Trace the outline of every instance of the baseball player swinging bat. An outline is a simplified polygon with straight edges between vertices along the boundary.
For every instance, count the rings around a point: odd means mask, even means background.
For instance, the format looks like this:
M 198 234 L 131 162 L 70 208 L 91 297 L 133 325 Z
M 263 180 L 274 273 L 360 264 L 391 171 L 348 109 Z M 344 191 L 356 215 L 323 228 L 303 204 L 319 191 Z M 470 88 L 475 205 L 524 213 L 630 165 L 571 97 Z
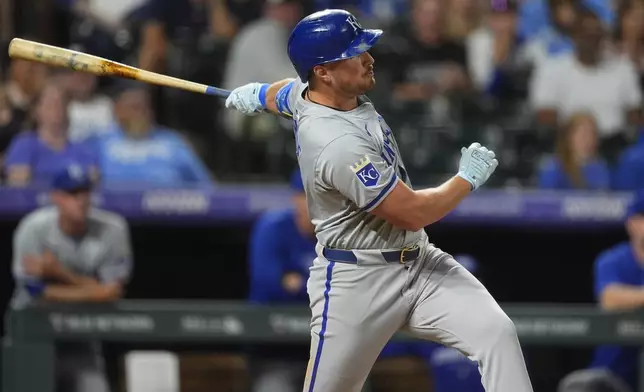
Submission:
M 231 91 L 148 71 L 89 54 L 18 38 L 14 38 L 10 43 L 8 52 L 10 57 L 13 58 L 39 62 L 51 66 L 66 68 L 76 71 L 89 73 L 99 76 L 111 76 L 131 79 L 166 87 L 170 87 L 203 94 L 227 98 Z
M 405 331 L 417 338 L 435 342 L 457 349 L 478 363 L 485 392 L 534 392 L 514 324 L 483 285 L 450 255 L 433 244 L 424 228 L 442 219 L 472 192 L 484 185 L 496 169 L 498 161 L 494 152 L 476 142 L 462 148 L 458 168 L 450 179 L 433 188 L 418 189 L 413 187 L 393 132 L 366 94 L 375 87 L 374 58 L 368 53 L 384 32 L 377 29 L 365 29 L 350 12 L 340 9 L 328 9 L 308 15 L 297 23 L 287 41 L 287 53 L 298 77 L 270 83 L 253 82 L 234 89 L 226 101 L 226 107 L 251 115 L 261 110 L 292 117 L 296 154 L 311 220 L 315 226 L 316 252 L 307 283 L 311 316 L 310 359 L 302 392 L 360 392 L 376 360 L 395 332 Z

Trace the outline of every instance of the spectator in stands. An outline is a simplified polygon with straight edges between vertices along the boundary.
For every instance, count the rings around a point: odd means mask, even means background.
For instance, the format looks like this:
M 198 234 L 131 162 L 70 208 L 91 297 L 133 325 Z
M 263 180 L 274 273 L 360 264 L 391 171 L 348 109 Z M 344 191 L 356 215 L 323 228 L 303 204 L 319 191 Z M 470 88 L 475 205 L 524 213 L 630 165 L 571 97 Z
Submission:
M 10 143 L 11 139 L 21 131 L 25 124 L 27 113 L 23 111 L 14 109 L 11 105 L 6 89 L 0 86 L 0 156 L 3 156 L 6 148 Z
M 291 31 L 297 22 L 301 19 L 303 10 L 301 0 L 266 0 L 263 10 L 263 16 L 257 20 L 246 25 L 233 40 L 228 57 L 223 83 L 224 88 L 231 90 L 237 87 L 256 80 L 263 81 L 278 80 L 294 76 L 293 67 L 287 55 L 287 42 Z M 245 116 L 239 112 L 227 110 L 225 113 L 228 132 L 235 137 L 240 133 Z M 257 66 L 259 58 L 262 66 Z
M 618 50 L 632 61 L 639 75 L 640 88 L 644 88 L 644 1 L 640 0 L 622 0 L 619 7 L 617 25 L 615 31 L 615 43 Z
M 523 42 L 529 41 L 543 31 L 552 28 L 553 17 L 552 8 L 547 0 L 525 0 L 520 2 L 518 34 L 519 39 Z M 608 26 L 612 26 L 614 22 L 614 2 L 611 0 L 588 0 L 585 2 L 595 8 L 603 22 Z
M 345 9 L 355 15 L 365 27 L 370 24 L 381 27 L 388 25 L 397 19 L 404 16 L 408 11 L 408 0 L 312 0 L 313 12 L 328 9 Z
M 594 264 L 594 286 L 596 299 L 603 310 L 611 312 L 620 311 L 631 311 L 644 308 L 644 192 L 639 192 L 635 197 L 627 212 L 626 227 L 629 237 L 629 241 L 618 244 L 602 252 L 597 258 Z M 571 373 L 561 383 L 559 392 L 571 392 L 581 390 L 598 390 L 592 388 L 593 383 L 601 382 L 616 385 L 608 390 L 633 392 L 638 390 L 637 383 L 639 347 L 632 347 L 607 345 L 598 347 L 595 352 L 594 358 L 589 368 Z
M 627 148 L 623 151 L 615 168 L 613 182 L 613 186 L 615 190 L 628 191 L 635 191 L 640 189 L 644 189 L 644 128 L 639 131 L 639 137 L 637 142 Z
M 4 153 L 9 145 L 12 138 L 21 130 L 24 123 L 29 120 L 29 116 L 32 110 L 37 97 L 41 90 L 48 72 L 47 68 L 43 64 L 17 59 L 13 59 L 10 64 L 9 69 L 9 78 L 4 87 L 4 99 L 0 98 L 4 103 L 4 124 L 0 130 L 0 153 Z
M 211 182 L 209 173 L 190 147 L 175 131 L 161 127 L 155 124 L 148 91 L 144 87 L 127 85 L 118 95 L 115 104 L 116 123 L 102 136 L 96 140 L 96 152 L 103 185 L 108 187 L 121 186 L 151 186 L 155 187 L 166 186 L 176 187 L 183 186 L 210 186 Z
M 64 89 L 57 84 L 49 82 L 43 89 L 36 105 L 35 114 L 37 125 L 35 132 L 27 131 L 16 136 L 12 141 L 6 153 L 4 165 L 6 179 L 9 184 L 15 186 L 23 186 L 28 184 L 41 185 L 49 182 L 56 172 L 73 161 L 80 164 L 96 178 L 96 163 L 90 149 L 84 144 L 72 142 L 68 139 L 68 112 L 69 98 Z
M 538 122 L 545 126 L 556 127 L 558 123 L 565 121 L 574 113 L 581 111 L 589 111 L 596 119 L 601 142 L 600 146 L 604 153 L 611 156 L 628 142 L 625 131 L 627 127 L 639 125 L 642 96 L 633 64 L 627 59 L 605 50 L 606 32 L 596 13 L 589 8 L 581 7 L 576 23 L 575 34 L 575 53 L 549 59 L 536 69 L 531 82 L 531 102 L 536 113 Z
M 251 237 L 249 254 L 250 286 L 249 301 L 261 304 L 283 304 L 287 303 L 306 304 L 308 300 L 306 285 L 310 267 L 316 256 L 315 251 L 316 240 L 313 226 L 309 218 L 304 189 L 300 174 L 298 170 L 292 173 L 290 184 L 293 191 L 292 207 L 282 210 L 270 211 L 261 216 L 255 224 Z M 276 351 L 253 347 L 251 354 L 253 381 L 253 392 L 294 392 L 302 389 L 309 353 L 306 347 L 289 350 L 281 347 Z
M 242 24 L 258 16 L 253 1 L 210 0 L 150 0 L 143 13 L 144 24 L 141 29 L 141 43 L 138 62 L 139 66 L 145 69 L 160 72 L 167 72 L 167 65 L 175 61 L 174 57 L 169 55 L 173 48 L 187 50 L 180 45 L 188 46 L 191 50 L 197 46 L 204 34 L 228 41 L 233 38 Z
M 445 24 L 447 37 L 452 40 L 458 42 L 462 42 L 474 31 L 481 26 L 483 15 L 483 10 L 482 3 L 477 0 L 450 0 L 445 3 L 446 10 L 445 14 L 446 20 Z
M 83 169 L 82 165 L 71 164 L 58 172 L 53 176 L 51 198 L 53 205 L 37 209 L 21 219 L 14 234 L 13 247 L 13 274 L 15 281 L 15 291 L 9 306 L 13 309 L 20 309 L 35 301 L 75 303 L 90 302 L 108 302 L 120 299 L 132 270 L 132 255 L 128 225 L 122 217 L 107 211 L 91 208 L 90 197 L 92 182 L 89 172 Z M 57 363 L 57 391 L 84 392 L 103 392 L 108 390 L 100 348 L 92 343 L 77 343 L 67 342 L 56 346 Z
M 592 115 L 582 113 L 572 116 L 567 123 L 557 134 L 556 152 L 554 157 L 546 161 L 539 174 L 539 187 L 543 189 L 558 189 L 562 190 L 579 189 L 606 190 L 610 188 L 610 172 L 608 166 L 598 155 L 598 141 L 596 124 Z
M 546 59 L 563 54 L 569 54 L 573 52 L 574 46 L 572 35 L 573 30 L 578 11 L 580 0 L 548 0 L 547 3 L 551 22 L 543 27 L 543 28 L 526 42 L 521 54 L 523 60 L 535 66 L 541 65 Z
M 68 72 L 65 76 L 65 86 L 72 99 L 68 108 L 69 127 L 68 136 L 71 141 L 76 142 L 80 142 L 96 136 L 106 130 L 108 126 L 112 124 L 114 120 L 113 111 L 113 102 L 108 96 L 98 93 L 97 88 L 98 78 L 94 75 L 88 73 L 78 72 Z
M 188 80 L 196 80 L 207 85 L 221 86 L 230 42 L 242 26 L 259 16 L 258 5 L 262 0 L 149 0 L 141 14 L 140 43 L 138 54 L 138 63 L 141 68 L 163 73 Z M 219 100 L 205 100 L 198 95 L 177 89 L 163 89 L 155 88 L 152 95 L 155 111 L 161 124 L 177 129 L 181 129 L 194 140 L 199 139 L 196 144 L 216 144 L 220 137 L 213 136 L 213 130 L 220 126 L 220 112 L 223 108 L 223 102 Z
M 513 78 L 515 71 L 519 70 L 524 66 L 519 56 L 519 44 L 516 38 L 517 16 L 517 5 L 515 1 L 507 1 L 503 6 L 492 9 L 484 20 L 483 25 L 469 35 L 466 40 L 468 70 L 474 84 L 478 90 L 484 93 L 494 95 L 504 94 L 513 88 L 514 82 Z
M 389 38 L 383 37 L 381 52 L 379 56 L 393 74 L 392 78 L 395 85 L 393 92 L 393 99 L 401 101 L 426 101 L 436 96 L 456 92 L 469 91 L 470 83 L 467 73 L 468 65 L 465 47 L 462 42 L 456 42 L 448 38 L 445 31 L 445 0 L 412 0 L 409 20 L 403 20 L 393 27 Z
M 78 44 L 82 45 L 84 50 L 92 54 L 108 58 L 117 61 L 122 61 L 127 51 L 130 50 L 134 41 L 133 36 L 137 35 L 134 25 L 138 22 L 138 17 L 148 0 L 112 0 L 108 2 L 97 0 L 63 0 L 71 18 L 70 37 L 72 49 Z

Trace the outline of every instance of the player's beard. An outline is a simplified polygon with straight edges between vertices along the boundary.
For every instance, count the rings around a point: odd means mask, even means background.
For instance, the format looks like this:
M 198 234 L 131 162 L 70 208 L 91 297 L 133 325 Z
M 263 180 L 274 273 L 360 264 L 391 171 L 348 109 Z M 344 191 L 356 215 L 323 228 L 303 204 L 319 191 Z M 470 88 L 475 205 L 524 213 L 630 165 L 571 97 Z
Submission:
M 360 86 L 359 84 L 358 89 L 359 90 L 357 95 L 361 95 L 366 94 L 366 93 L 374 88 L 376 84 L 375 76 L 376 75 L 367 73 L 360 82 Z

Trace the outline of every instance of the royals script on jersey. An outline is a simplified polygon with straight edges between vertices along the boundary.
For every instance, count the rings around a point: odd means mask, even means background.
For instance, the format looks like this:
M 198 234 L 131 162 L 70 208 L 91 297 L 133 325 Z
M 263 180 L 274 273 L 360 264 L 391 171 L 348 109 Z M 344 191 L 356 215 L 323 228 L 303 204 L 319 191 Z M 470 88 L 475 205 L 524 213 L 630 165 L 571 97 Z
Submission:
M 307 198 L 308 207 L 320 244 L 331 248 L 352 249 L 396 249 L 415 244 L 425 236 L 424 230 L 412 232 L 397 227 L 369 213 L 380 204 L 400 180 L 412 187 L 391 130 L 370 101 L 365 97 L 360 97 L 360 106 L 350 111 L 341 111 L 307 101 L 301 96 L 307 86 L 297 79 L 281 89 L 277 96 L 278 109 L 293 118 L 297 154 Z

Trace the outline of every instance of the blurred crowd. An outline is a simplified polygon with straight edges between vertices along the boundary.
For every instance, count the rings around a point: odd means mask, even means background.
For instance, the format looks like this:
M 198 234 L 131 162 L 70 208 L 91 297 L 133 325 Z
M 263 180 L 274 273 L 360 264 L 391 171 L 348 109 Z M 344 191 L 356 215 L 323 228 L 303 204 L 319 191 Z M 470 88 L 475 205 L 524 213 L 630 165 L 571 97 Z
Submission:
M 311 11 L 332 7 L 353 10 L 364 26 L 382 28 L 386 33 L 373 50 L 378 85 L 370 97 L 394 129 L 412 180 L 418 185 L 431 185 L 453 174 L 461 147 L 477 140 L 496 150 L 501 163 L 489 186 L 561 189 L 628 190 L 644 187 L 644 146 L 641 135 L 644 58 L 644 2 L 640 0 L 452 0 L 123 0 L 106 2 L 98 0 L 59 0 L 44 7 L 29 7 L 38 0 L 12 3 L 14 22 L 7 37 L 20 36 L 84 51 L 149 70 L 229 89 L 251 82 L 268 82 L 296 76 L 286 54 L 287 37 L 297 21 Z M 0 90 L 0 141 L 3 181 L 20 185 L 44 176 L 55 160 L 74 158 L 95 169 L 96 177 L 112 184 L 133 182 L 183 186 L 210 184 L 217 181 L 270 181 L 285 178 L 296 163 L 290 122 L 267 114 L 249 118 L 224 109 L 222 100 L 193 93 L 46 68 L 37 64 L 6 59 L 3 86 Z
M 156 187 L 216 188 L 216 184 L 231 181 L 275 181 L 290 178 L 294 204 L 288 209 L 267 212 L 255 223 L 248 245 L 249 301 L 263 304 L 306 303 L 306 281 L 315 243 L 296 163 L 291 122 L 266 114 L 248 117 L 224 109 L 222 99 L 115 78 L 104 78 L 7 58 L 6 44 L 15 36 L 79 50 L 160 73 L 228 89 L 252 82 L 270 82 L 296 75 L 286 54 L 287 37 L 298 20 L 310 12 L 330 7 L 351 9 L 365 27 L 380 27 L 386 32 L 373 50 L 377 86 L 370 96 L 395 133 L 411 179 L 418 186 L 436 184 L 455 172 L 461 147 L 477 140 L 495 150 L 501 164 L 489 183 L 491 187 L 533 187 L 545 189 L 644 190 L 644 133 L 642 112 L 644 77 L 644 0 L 320 0 L 0 0 L 0 38 L 3 42 L 0 93 L 0 184 L 15 187 L 35 185 L 50 188 L 54 207 L 44 207 L 24 217 L 14 235 L 13 274 L 16 285 L 12 306 L 22 306 L 37 297 L 55 301 L 111 301 L 121 299 L 134 263 L 127 222 L 120 216 L 90 207 L 90 191 L 98 187 L 129 189 Z M 644 305 L 644 193 L 630 207 L 625 225 L 630 239 L 599 255 L 595 263 L 595 298 L 606 310 L 629 310 Z M 420 357 L 423 388 L 441 392 L 482 390 L 477 365 L 455 350 L 431 343 L 387 346 L 379 361 L 394 369 L 413 370 L 405 359 Z M 297 391 L 305 373 L 308 350 L 263 350 L 251 350 L 253 392 Z M 571 374 L 561 383 L 561 391 L 596 391 L 586 385 L 590 378 L 615 385 L 613 391 L 633 391 L 637 352 L 604 346 L 597 351 L 589 368 Z M 76 390 L 107 391 L 95 348 L 69 346 L 60 352 L 63 373 L 91 374 L 97 379 Z M 478 276 L 479 265 L 470 255 L 457 255 L 458 261 Z

